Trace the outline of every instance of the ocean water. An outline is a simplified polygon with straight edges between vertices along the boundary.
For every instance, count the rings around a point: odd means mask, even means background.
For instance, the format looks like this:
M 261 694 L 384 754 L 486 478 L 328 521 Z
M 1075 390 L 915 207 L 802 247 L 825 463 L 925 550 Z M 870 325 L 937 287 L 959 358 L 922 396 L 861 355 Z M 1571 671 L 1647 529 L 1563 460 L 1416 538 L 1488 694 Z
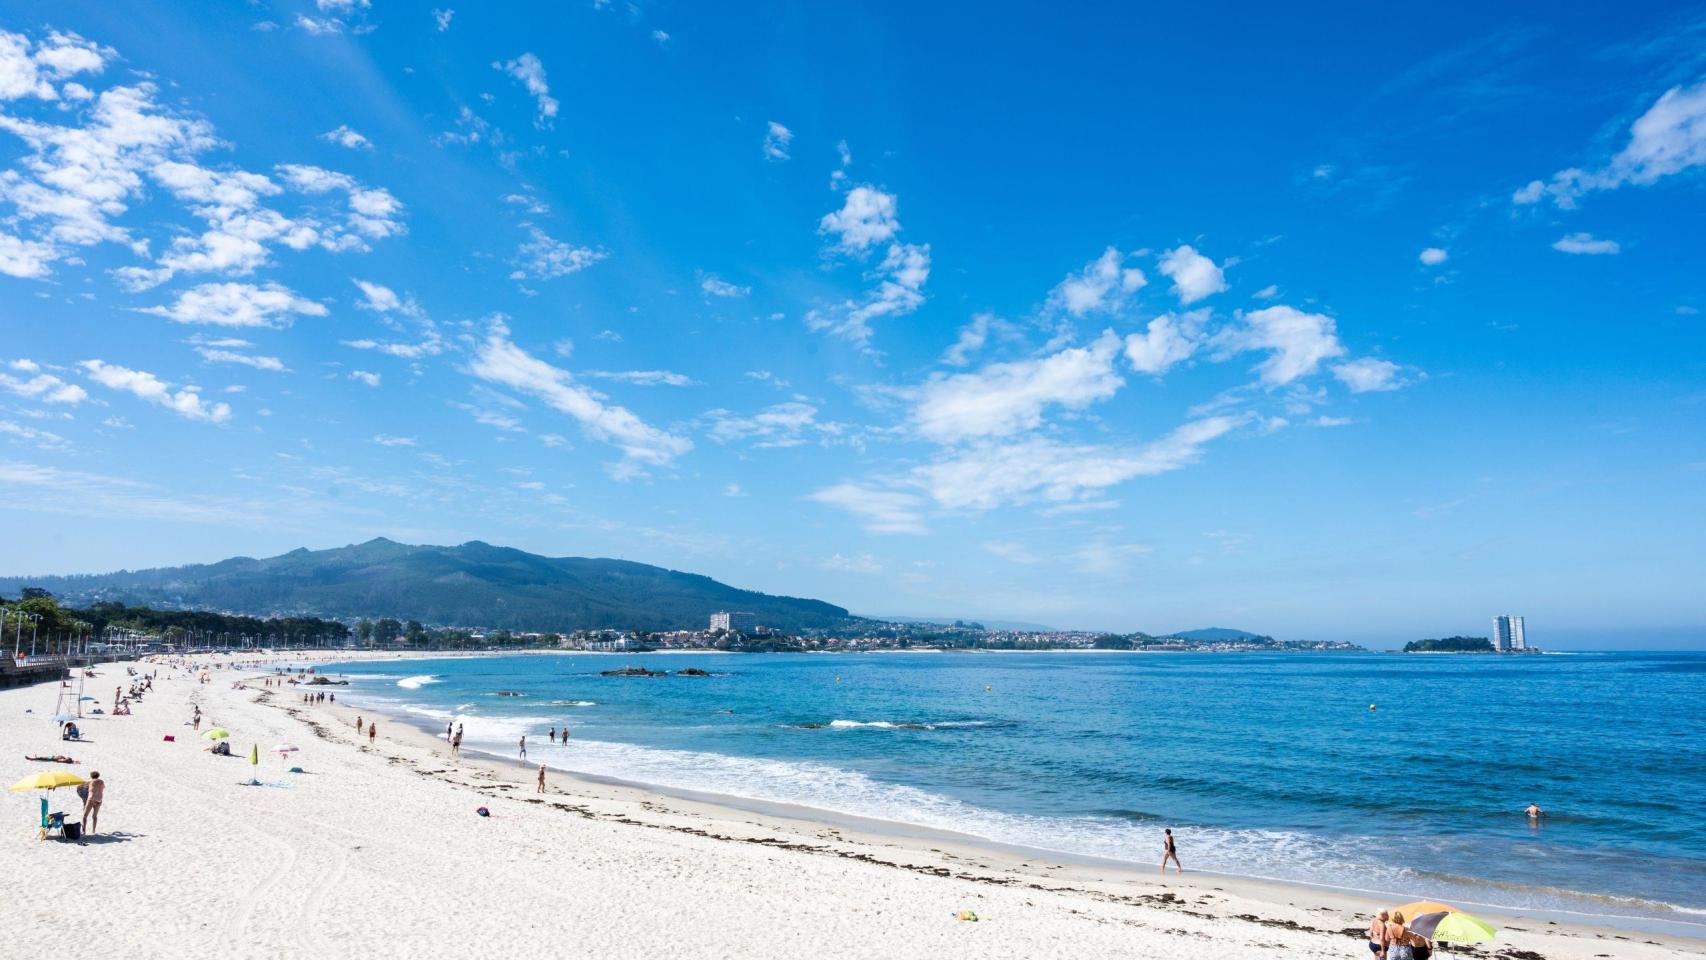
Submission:
M 531 762 L 625 781 L 774 802 L 953 831 L 998 843 L 1153 866 L 1159 859 L 1161 826 L 1172 826 L 1188 868 L 1556 914 L 1706 935 L 1706 654 L 1586 654 L 1499 658 L 1362 654 L 1135 655 L 1118 653 L 878 654 L 835 655 L 560 655 L 351 664 L 341 699 L 400 711 L 440 734 L 452 717 L 466 724 L 465 748 L 511 757 L 525 731 Z M 602 677 L 598 672 L 626 665 L 711 671 L 713 677 Z M 551 746 L 545 731 L 568 724 L 573 735 L 567 747 Z M 1550 812 L 1537 828 L 1520 813 L 1531 800 Z

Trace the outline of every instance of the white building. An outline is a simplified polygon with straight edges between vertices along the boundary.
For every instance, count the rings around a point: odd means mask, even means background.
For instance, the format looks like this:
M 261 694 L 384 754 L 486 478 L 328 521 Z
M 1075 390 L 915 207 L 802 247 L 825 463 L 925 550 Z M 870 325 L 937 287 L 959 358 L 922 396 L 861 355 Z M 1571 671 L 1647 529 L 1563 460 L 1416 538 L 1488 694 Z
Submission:
M 1493 618 L 1492 644 L 1496 652 L 1502 653 L 1523 651 L 1527 649 L 1524 630 L 1524 620 L 1523 616 L 1500 615 Z
M 751 613 L 718 611 L 711 614 L 709 628 L 712 632 L 723 631 L 750 633 L 756 626 L 755 615 Z

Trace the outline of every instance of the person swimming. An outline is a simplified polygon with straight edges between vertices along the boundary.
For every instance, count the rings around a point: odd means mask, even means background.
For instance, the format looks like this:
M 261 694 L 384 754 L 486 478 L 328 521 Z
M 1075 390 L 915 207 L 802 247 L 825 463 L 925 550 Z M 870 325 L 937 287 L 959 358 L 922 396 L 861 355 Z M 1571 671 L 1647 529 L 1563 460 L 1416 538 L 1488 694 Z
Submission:
M 1538 820 L 1546 812 L 1536 804 L 1531 802 L 1524 812 L 1530 820 Z

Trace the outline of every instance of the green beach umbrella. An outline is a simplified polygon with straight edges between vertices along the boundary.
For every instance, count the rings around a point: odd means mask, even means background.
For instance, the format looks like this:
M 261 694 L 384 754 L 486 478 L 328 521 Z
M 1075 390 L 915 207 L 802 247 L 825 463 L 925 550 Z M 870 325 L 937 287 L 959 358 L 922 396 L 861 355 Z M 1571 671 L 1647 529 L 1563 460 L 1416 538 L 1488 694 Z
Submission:
M 1413 919 L 1408 925 L 1412 931 L 1429 940 L 1454 943 L 1470 943 L 1489 942 L 1495 939 L 1496 929 L 1485 921 L 1460 911 L 1421 914 Z
M 202 737 L 211 740 L 219 740 L 229 738 L 229 731 L 221 727 L 216 727 L 205 732 Z
M 258 745 L 252 744 L 250 758 L 251 765 L 254 765 L 258 766 Z

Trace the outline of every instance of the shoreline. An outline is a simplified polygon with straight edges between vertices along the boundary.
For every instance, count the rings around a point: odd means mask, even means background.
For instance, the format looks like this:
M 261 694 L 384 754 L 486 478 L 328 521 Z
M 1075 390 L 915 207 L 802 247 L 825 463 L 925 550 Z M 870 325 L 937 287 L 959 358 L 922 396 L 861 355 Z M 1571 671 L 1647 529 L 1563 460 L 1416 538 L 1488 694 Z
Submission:
M 127 943 L 130 956 L 294 957 L 304 949 L 365 957 L 420 957 L 419 931 L 432 929 L 434 954 L 489 956 L 536 949 L 540 941 L 574 943 L 576 955 L 594 957 L 718 956 L 895 958 L 1093 956 L 1204 959 L 1251 951 L 1308 958 L 1360 956 L 1368 911 L 1393 902 L 1306 887 L 1200 873 L 1179 877 L 986 848 L 952 838 L 912 838 L 814 819 L 806 809 L 764 813 L 551 771 L 548 793 L 534 794 L 532 771 L 500 757 L 450 758 L 444 741 L 402 718 L 386 719 L 373 742 L 354 737 L 355 706 L 301 703 L 299 687 L 269 688 L 260 683 L 270 665 L 360 661 L 347 655 L 251 659 L 252 669 L 212 669 L 207 685 L 168 667 L 130 717 L 91 717 L 83 744 L 61 745 L 53 735 L 51 685 L 0 692 L 0 754 L 72 752 L 111 783 L 100 834 L 83 847 L 15 838 L 17 868 L 0 876 L 0 901 L 19 908 L 14 935 Z M 1451 948 L 1453 955 L 1554 960 L 1706 956 L 1706 940 L 1502 917 L 1499 941 L 1484 948 Z M 241 758 L 211 758 L 187 724 L 190 703 L 199 703 L 207 722 L 230 728 Z M 252 769 L 246 749 L 283 741 L 301 746 L 290 760 L 308 772 L 292 776 L 270 755 Z M 97 667 L 104 690 L 125 664 Z M 981 923 L 958 923 L 952 914 L 975 909 Z M 17 811 L 35 809 L 34 795 L 15 800 Z
M 698 790 L 568 770 L 551 765 L 547 753 L 541 753 L 554 778 L 565 778 L 588 790 L 600 787 L 629 792 L 644 800 L 668 799 L 696 804 L 722 819 L 757 815 L 777 819 L 800 833 L 823 827 L 857 833 L 870 842 L 933 843 L 955 847 L 961 856 L 1013 869 L 1044 863 L 1057 865 L 1048 875 L 1051 880 L 1071 876 L 1063 872 L 1073 867 L 1092 872 L 1080 880 L 1147 883 L 1155 877 L 1144 864 L 1086 854 L 1009 843 L 928 825 L 874 817 L 794 803 Z M 1698 942 L 1706 954 L 1706 921 L 1670 920 L 1655 916 L 1554 909 L 1522 909 L 1455 897 L 1454 902 L 1501 926 L 1531 924 L 1578 925 L 1626 933 L 1660 935 Z M 1370 913 L 1388 905 L 1419 899 L 1411 893 L 1193 868 L 1184 878 L 1208 878 L 1222 886 L 1238 886 L 1272 901 L 1323 895 L 1343 898 Z M 427 716 L 371 704 L 363 708 L 418 733 L 425 748 L 447 749 L 445 740 Z M 491 765 L 504 775 L 529 784 L 537 762 L 466 747 L 463 755 Z M 388 658 L 430 660 L 439 658 L 429 652 L 376 652 L 374 656 L 348 659 L 327 654 L 318 664 L 355 663 Z M 582 655 L 582 651 L 529 650 L 530 655 Z M 1165 653 L 1178 651 L 1055 651 L 1060 652 Z M 469 652 L 471 656 L 506 656 L 507 652 Z M 1571 892 L 1580 897 L 1608 897 L 1612 895 Z M 939 652 L 915 650 L 874 652 Z

